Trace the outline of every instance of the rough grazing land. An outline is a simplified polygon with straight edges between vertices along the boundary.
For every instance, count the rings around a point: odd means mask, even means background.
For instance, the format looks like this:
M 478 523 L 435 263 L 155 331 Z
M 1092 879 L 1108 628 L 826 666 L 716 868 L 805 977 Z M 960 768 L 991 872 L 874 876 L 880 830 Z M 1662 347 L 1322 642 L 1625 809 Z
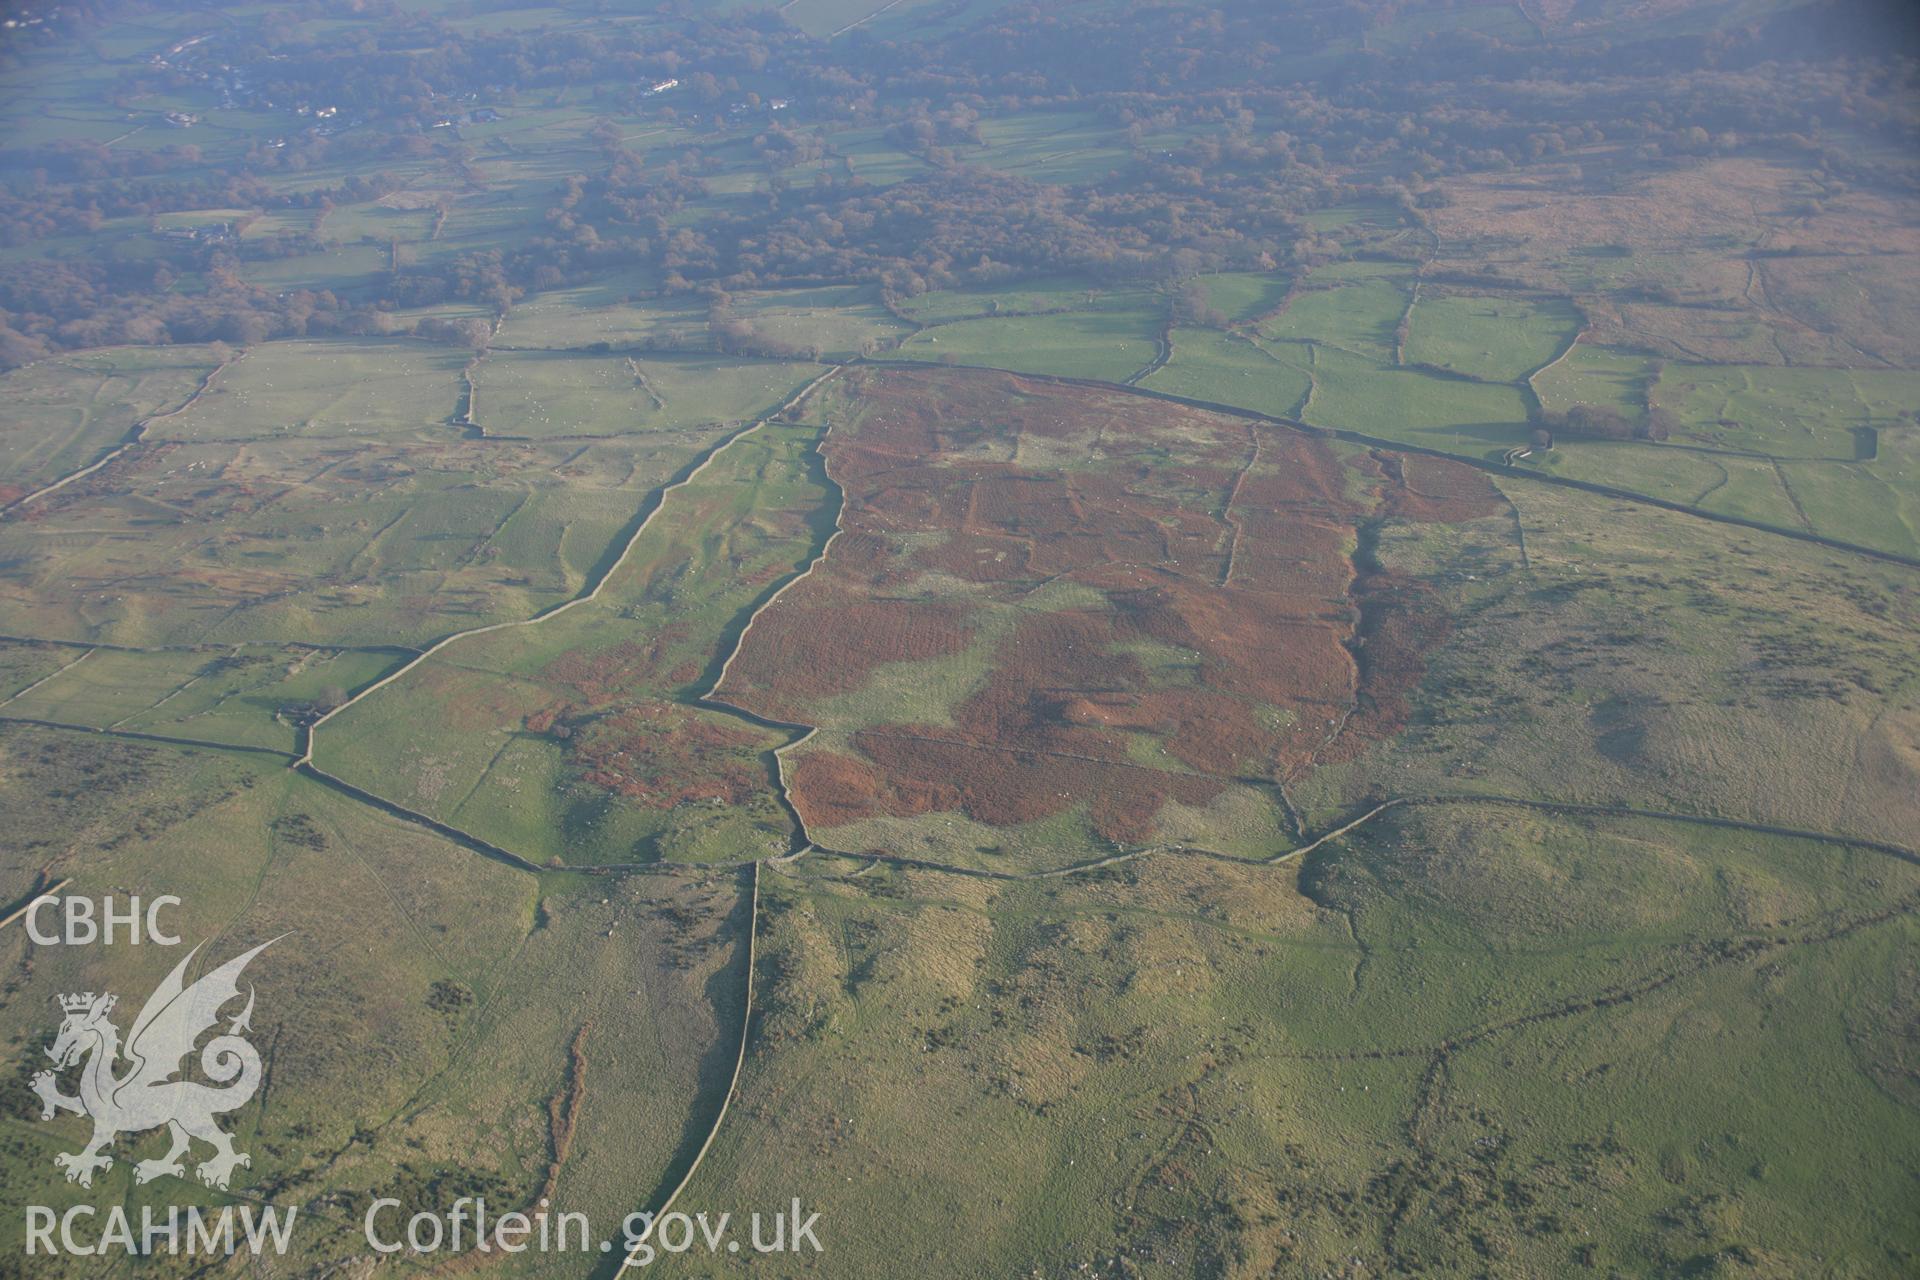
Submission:
M 1391 730 L 1404 714 L 1403 697 L 1447 623 L 1422 585 L 1374 570 L 1363 549 L 1369 524 L 1387 518 L 1457 521 L 1505 509 L 1480 475 L 1443 461 L 1338 454 L 1322 441 L 1127 395 L 997 374 L 889 370 L 860 380 L 849 422 L 823 446 L 830 474 L 846 493 L 840 532 L 820 568 L 758 617 L 717 695 L 768 719 L 820 726 L 839 741 L 802 746 L 791 761 L 792 798 L 816 839 L 864 818 L 956 813 L 992 827 L 1014 827 L 1079 812 L 1097 841 L 1131 846 L 1164 835 L 1155 819 L 1168 804 L 1201 810 L 1233 788 L 1274 785 Z
M 601 864 L 669 858 L 735 860 L 786 844 L 789 822 L 767 774 L 780 733 L 693 704 L 708 669 L 764 597 L 811 560 L 831 518 L 829 495 L 814 476 L 817 428 L 770 424 L 738 433 L 710 454 L 706 465 L 666 491 L 596 595 L 530 623 L 463 635 L 316 730 L 314 761 L 320 768 L 396 803 L 532 858 Z

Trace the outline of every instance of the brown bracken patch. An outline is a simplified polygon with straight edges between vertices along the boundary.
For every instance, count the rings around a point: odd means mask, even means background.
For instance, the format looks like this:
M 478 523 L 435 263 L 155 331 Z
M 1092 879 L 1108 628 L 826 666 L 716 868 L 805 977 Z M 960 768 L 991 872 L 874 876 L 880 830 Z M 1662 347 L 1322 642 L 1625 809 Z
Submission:
M 778 684 L 783 700 L 812 700 L 858 690 L 875 670 L 888 663 L 926 661 L 963 652 L 971 635 L 965 607 L 960 604 L 875 600 L 825 585 L 804 604 L 768 609 L 756 620 L 751 644 L 742 647 L 730 675 L 737 682 L 762 688 Z
M 829 829 L 867 818 L 957 811 L 987 825 L 1012 826 L 1082 808 L 1095 834 L 1121 845 L 1149 841 L 1165 804 L 1205 805 L 1232 784 L 1290 779 L 1319 761 L 1342 758 L 1403 723 L 1428 650 L 1446 636 L 1446 622 L 1422 584 L 1355 570 L 1358 529 L 1371 519 L 1464 520 L 1499 510 L 1500 494 L 1470 467 L 1385 453 L 1344 462 L 1324 441 L 1130 394 L 986 372 L 868 370 L 853 374 L 855 417 L 827 440 L 828 471 L 845 493 L 841 534 L 817 570 L 759 617 L 730 668 L 720 696 L 763 717 L 815 725 L 822 700 L 862 689 L 881 667 L 975 654 L 986 674 L 931 723 L 922 708 L 894 723 L 847 725 L 851 751 L 803 750 L 790 761 L 789 794 L 809 829 Z M 1058 583 L 1068 591 L 1055 608 L 1040 603 Z
M 1398 483 L 1389 488 L 1389 514 L 1410 520 L 1450 523 L 1495 514 L 1505 508 L 1505 499 L 1482 472 L 1453 460 L 1416 455 L 1405 455 L 1376 452 L 1374 456 L 1387 476 Z
M 569 730 L 571 763 L 587 783 L 657 810 L 693 803 L 746 804 L 764 791 L 767 780 L 757 753 L 763 742 L 754 731 L 722 721 L 718 716 L 664 701 L 646 701 L 623 706 L 619 712 L 560 727 Z
M 634 687 L 656 682 L 660 665 L 674 644 L 687 634 L 684 627 L 670 625 L 642 638 L 599 649 L 584 649 L 567 652 L 547 663 L 538 674 L 542 682 L 567 690 L 572 696 L 592 707 L 624 698 Z M 697 666 L 690 676 L 682 664 L 666 677 L 677 684 L 698 674 Z

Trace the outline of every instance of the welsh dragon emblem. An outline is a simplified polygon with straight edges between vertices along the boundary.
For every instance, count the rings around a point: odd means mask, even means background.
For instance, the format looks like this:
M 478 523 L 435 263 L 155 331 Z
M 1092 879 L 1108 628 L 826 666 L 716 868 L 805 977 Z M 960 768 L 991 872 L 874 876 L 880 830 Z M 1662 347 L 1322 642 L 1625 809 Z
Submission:
M 89 1116 L 95 1124 L 91 1139 L 80 1152 L 54 1157 L 68 1180 L 90 1188 L 94 1173 L 111 1167 L 114 1158 L 106 1152 L 119 1134 L 138 1134 L 165 1125 L 172 1143 L 165 1157 L 139 1161 L 135 1167 L 135 1181 L 142 1184 L 164 1175 L 185 1177 L 184 1159 L 194 1139 L 213 1146 L 214 1154 L 197 1165 L 200 1182 L 225 1190 L 235 1168 L 250 1166 L 250 1156 L 234 1149 L 232 1138 L 216 1124 L 215 1116 L 244 1106 L 255 1094 L 262 1080 L 262 1058 L 246 1038 L 255 1001 L 250 986 L 243 1010 L 200 1051 L 200 1071 L 214 1085 L 175 1079 L 200 1037 L 219 1022 L 219 1009 L 239 996 L 239 975 L 270 942 L 257 946 L 186 986 L 182 979 L 199 948 L 195 947 L 158 986 L 135 1019 L 123 1050 L 119 1030 L 109 1018 L 118 997 L 90 992 L 58 998 L 65 1016 L 49 1055 L 62 1070 L 85 1058 L 76 1098 L 61 1093 L 53 1070 L 40 1071 L 29 1083 L 43 1101 L 43 1121 L 63 1111 Z M 114 1066 L 123 1055 L 130 1065 L 119 1075 Z

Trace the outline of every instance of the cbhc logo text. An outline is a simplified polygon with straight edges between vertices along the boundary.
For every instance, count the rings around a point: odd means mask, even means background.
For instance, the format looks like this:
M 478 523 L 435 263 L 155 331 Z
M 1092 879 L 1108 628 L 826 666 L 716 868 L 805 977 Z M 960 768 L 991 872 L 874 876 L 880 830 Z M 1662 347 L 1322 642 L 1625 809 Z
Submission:
M 26 915 L 26 928 L 32 941 L 42 946 L 124 942 L 138 944 L 146 940 L 165 947 L 179 944 L 180 937 L 164 932 L 159 919 L 162 908 L 180 906 L 181 898 L 165 894 L 148 901 L 143 912 L 140 896 L 130 896 L 121 907 L 112 895 L 103 896 L 98 905 L 88 897 L 44 895 L 31 902 Z

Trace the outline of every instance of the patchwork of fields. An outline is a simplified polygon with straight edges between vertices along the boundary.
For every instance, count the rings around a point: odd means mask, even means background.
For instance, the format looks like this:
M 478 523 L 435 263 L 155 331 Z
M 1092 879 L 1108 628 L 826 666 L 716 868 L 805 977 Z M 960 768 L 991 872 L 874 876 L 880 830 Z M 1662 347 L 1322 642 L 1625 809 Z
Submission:
M 704 708 L 695 700 L 716 661 L 762 599 L 810 561 L 826 535 L 828 486 L 814 452 L 820 428 L 769 421 L 733 435 L 663 498 L 605 576 L 578 604 L 527 623 L 474 633 L 441 646 L 315 729 L 312 760 L 319 769 L 536 860 L 594 864 L 726 860 L 785 852 L 791 831 L 766 773 L 781 732 Z
M 111 990 L 130 1014 L 178 953 L 46 946 L 0 923 L 0 1195 L 10 1205 L 299 1205 L 298 1276 L 363 1275 L 368 1203 L 587 1213 L 610 1247 L 581 1256 L 396 1257 L 421 1274 L 619 1280 L 630 1212 L 818 1210 L 823 1257 L 660 1257 L 680 1276 L 1895 1276 L 1920 1272 L 1920 325 L 1920 228 L 1889 132 L 1910 115 L 1899 72 L 1763 60 L 1794 4 L 1185 5 L 917 0 L 614 6 L 404 3 L 145 7 L 56 38 L 24 9 L 0 33 L 0 675 L 0 917 L 43 892 L 180 897 L 175 930 L 215 958 L 276 938 L 248 972 L 268 1087 L 228 1119 L 252 1162 L 229 1190 L 136 1174 L 163 1139 L 127 1133 L 90 1189 L 55 1169 L 88 1122 L 40 1112 L 55 995 Z M 86 1280 L 99 1258 L 28 1259 L 13 1209 L 0 1216 L 0 1276 Z M 1456 56 L 1508 111 L 1419 99 Z M 345 47 L 344 80 L 234 87 Z M 1792 79 L 1760 123 L 1689 129 L 1772 85 Z M 194 1280 L 205 1260 L 150 1256 L 114 1273 Z M 1200 53 L 1209 22 L 1258 37 Z
M 466 626 L 519 617 L 570 598 L 601 572 L 653 493 L 744 421 L 818 372 L 801 366 L 716 360 L 581 360 L 564 395 L 557 358 L 499 352 L 467 376 L 467 359 L 413 343 L 273 343 L 229 361 L 188 409 L 147 420 L 142 445 L 77 483 L 19 509 L 0 529 L 0 633 L 133 646 L 297 641 L 325 645 L 419 645 Z
M 368 947 L 262 960 L 260 981 L 303 991 L 283 1015 L 322 1029 L 275 1077 L 303 1101 L 253 1139 L 272 1194 L 346 1205 L 397 1182 L 427 1205 L 455 1166 L 467 1191 L 617 1215 L 674 1191 L 727 1204 L 772 1194 L 771 1169 L 812 1154 L 822 1210 L 854 1222 L 906 1214 L 902 1188 L 943 1197 L 983 1223 L 969 1266 L 1250 1257 L 1310 1266 L 1361 1253 L 1443 1270 L 1483 1253 L 1549 1268 L 1570 1235 L 1624 1267 L 1668 1265 L 1703 1231 L 1795 1260 L 1896 1231 L 1901 1105 L 1899 960 L 1920 890 L 1898 851 L 1913 828 L 1917 608 L 1901 568 L 1682 514 L 1313 433 L 1314 423 L 1426 442 L 1514 415 L 1530 384 L 1550 404 L 1590 394 L 1687 422 L 1688 457 L 1820 465 L 1853 428 L 1739 446 L 1730 422 L 1807 420 L 1817 397 L 1844 394 L 1885 441 L 1900 382 L 1639 364 L 1573 341 L 1568 314 L 1421 291 L 1402 339 L 1388 301 L 1413 292 L 1406 274 L 1369 268 L 1266 293 L 1213 285 L 1243 318 L 1232 331 L 1174 328 L 1171 358 L 1134 389 L 979 370 L 683 356 L 505 348 L 458 360 L 407 343 L 274 344 L 196 364 L 100 420 L 138 427 L 126 451 L 8 518 L 0 748 L 17 801 L 43 812 L 9 875 L 192 892 L 201 932 L 365 936 Z M 373 1016 L 407 1047 L 371 1077 L 350 1043 Z M 1233 368 L 1277 398 L 1262 421 L 1175 402 L 1240 400 Z M 1504 355 L 1477 323 L 1558 326 Z M 1809 1072 L 1837 1082 L 1816 1109 L 1779 1104 Z M 1003 323 L 967 303 L 923 335 Z M 757 1012 L 743 1024 L 747 936 L 759 943 Z M 991 1148 L 1022 1157 L 914 1162 L 907 1152 Z M 1676 1083 L 1733 1069 L 1741 1099 Z M 1758 1107 L 1794 1114 L 1763 1133 L 1738 1118 Z M 346 1256 L 354 1237 L 339 1228 L 311 1248 Z M 186 881 L 186 848 L 220 850 Z M 1393 1204 L 1436 1226 L 1391 1229 Z
M 1427 360 L 1395 365 L 1386 297 L 1405 277 L 1368 270 L 1304 291 L 1224 296 L 1259 323 L 1184 346 L 1138 390 L 980 370 L 503 349 L 466 362 L 368 342 L 232 354 L 184 411 L 155 410 L 128 452 L 0 524 L 18 548 L 0 657 L 0 787 L 36 817 L 7 874 L 190 894 L 196 936 L 342 936 L 340 955 L 269 954 L 258 969 L 312 1034 L 275 1069 L 300 1106 L 257 1124 L 258 1167 L 274 1195 L 353 1207 L 393 1184 L 430 1205 L 456 1167 L 464 1192 L 616 1215 L 671 1194 L 731 1205 L 773 1195 L 779 1167 L 810 1161 L 821 1211 L 849 1222 L 896 1218 L 934 1194 L 980 1222 L 968 1266 L 1253 1258 L 1317 1266 L 1360 1253 L 1445 1271 L 1484 1253 L 1546 1269 L 1569 1250 L 1656 1269 L 1717 1238 L 1797 1261 L 1899 1232 L 1901 954 L 1912 933 L 1916 606 L 1903 569 L 1750 530 L 1289 427 L 1395 376 L 1514 397 L 1545 345 L 1467 374 L 1487 344 L 1467 319 L 1406 339 Z M 1305 380 L 1263 421 L 1169 401 L 1194 350 Z M 1678 415 L 1785 413 L 1800 382 L 1667 366 L 1647 384 Z M 1582 344 L 1538 381 L 1558 396 L 1641 382 Z M 350 1046 L 369 1017 L 397 1036 L 393 1064 L 371 1073 Z M 315 354 L 350 362 L 364 387 L 288 381 Z M 141 567 L 92 600 L 56 588 L 87 569 Z M 360 540 L 285 537 L 350 511 Z M 1848 382 L 1862 414 L 1886 413 L 1888 383 Z M 1786 1103 L 1809 1073 L 1834 1082 L 1817 1107 Z M 883 1265 L 860 1233 L 839 1240 L 857 1270 Z M 758 943 L 756 1012 L 745 1022 L 747 937 Z M 342 1225 L 310 1248 L 346 1257 L 355 1237 Z M 332 615 L 338 642 L 293 642 Z

